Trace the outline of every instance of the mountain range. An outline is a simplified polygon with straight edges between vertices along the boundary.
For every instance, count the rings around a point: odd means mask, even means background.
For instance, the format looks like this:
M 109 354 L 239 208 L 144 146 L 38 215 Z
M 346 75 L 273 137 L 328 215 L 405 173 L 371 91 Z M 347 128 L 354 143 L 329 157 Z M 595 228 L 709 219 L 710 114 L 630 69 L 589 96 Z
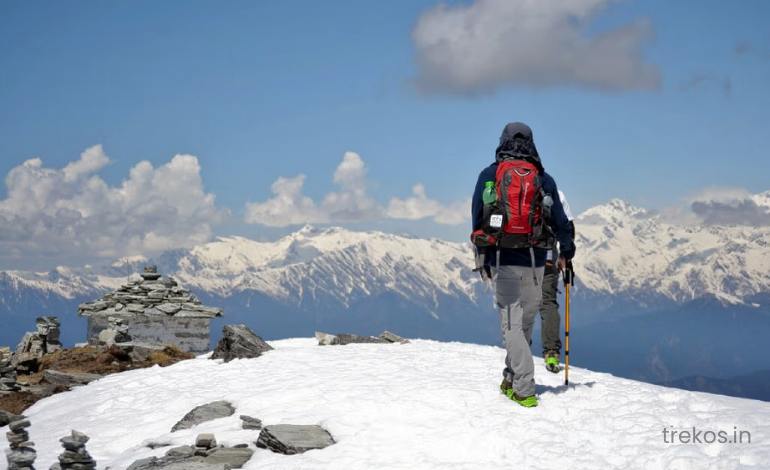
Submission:
M 71 343 L 84 340 L 84 322 L 75 315 L 77 303 L 96 298 L 124 282 L 147 264 L 156 264 L 160 272 L 172 276 L 208 304 L 225 308 L 225 323 L 245 322 L 267 338 L 309 336 L 316 330 L 351 331 L 370 335 L 388 328 L 406 336 L 499 344 L 499 334 L 490 288 L 474 274 L 472 253 L 469 244 L 377 232 L 307 226 L 274 242 L 261 242 L 242 237 L 224 237 L 187 249 L 169 251 L 151 259 L 140 256 L 123 258 L 102 266 L 58 267 L 48 272 L 0 271 L 0 343 L 13 345 L 39 314 L 59 315 L 63 323 L 63 339 Z M 575 262 L 577 279 L 572 308 L 574 360 L 583 365 L 635 378 L 663 382 L 694 375 L 725 378 L 770 368 L 770 361 L 752 356 L 770 332 L 770 227 L 674 223 L 661 214 L 636 207 L 619 199 L 584 211 L 576 220 L 578 253 Z M 770 209 L 770 191 L 754 198 Z

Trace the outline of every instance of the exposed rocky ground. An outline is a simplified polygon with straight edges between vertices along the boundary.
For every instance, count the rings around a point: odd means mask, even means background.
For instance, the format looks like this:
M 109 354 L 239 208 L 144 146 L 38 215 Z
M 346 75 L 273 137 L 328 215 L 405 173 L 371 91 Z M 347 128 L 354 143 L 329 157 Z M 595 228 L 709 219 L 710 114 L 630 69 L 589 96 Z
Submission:
M 36 331 L 25 334 L 13 354 L 8 347 L 0 349 L 0 409 L 12 413 L 19 414 L 40 399 L 98 379 L 107 374 L 157 365 L 166 366 L 194 356 L 172 346 L 160 347 L 130 343 L 107 342 L 101 346 L 89 346 L 64 349 L 59 341 L 58 320 L 54 317 L 39 317 L 36 324 Z M 120 331 L 106 331 L 115 339 L 126 339 Z

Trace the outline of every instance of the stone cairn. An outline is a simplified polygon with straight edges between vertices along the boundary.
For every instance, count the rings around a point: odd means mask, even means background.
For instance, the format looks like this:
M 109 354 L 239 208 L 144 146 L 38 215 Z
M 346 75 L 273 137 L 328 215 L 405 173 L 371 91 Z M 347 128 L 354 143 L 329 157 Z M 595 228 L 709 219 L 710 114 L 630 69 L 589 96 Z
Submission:
M 59 462 L 51 466 L 49 470 L 92 470 L 96 469 L 96 462 L 85 448 L 85 445 L 90 438 L 84 434 L 72 429 L 70 436 L 66 436 L 60 439 L 64 450 L 58 458 Z
M 30 420 L 19 416 L 20 419 L 9 423 L 9 430 L 6 434 L 10 449 L 6 451 L 6 456 L 9 470 L 34 470 L 33 464 L 37 456 L 33 442 L 29 441 L 29 434 L 26 429 L 31 425 Z
M 161 276 L 156 266 L 147 266 L 140 275 L 142 279 L 130 281 L 115 291 L 104 295 L 101 299 L 79 305 L 79 313 L 84 316 L 99 315 L 106 315 L 110 316 L 121 315 L 142 314 L 150 316 L 155 315 L 165 315 L 183 317 L 212 317 L 221 316 L 223 311 L 219 308 L 204 306 L 192 293 L 178 285 L 177 281 L 168 276 Z
M 109 347 L 116 344 L 129 343 L 133 340 L 129 333 L 129 328 L 126 322 L 123 318 L 115 317 L 108 317 L 109 327 L 99 333 L 98 338 L 98 345 Z
M 52 353 L 62 349 L 62 345 L 60 341 L 60 323 L 57 317 L 50 316 L 41 316 L 36 319 L 36 331 L 26 333 L 18 345 L 12 361 L 17 373 L 28 373 L 37 371 L 39 360 L 46 354 Z
M 16 381 L 17 375 L 15 367 L 12 362 L 12 354 L 9 348 L 5 347 L 0 348 L 0 395 L 4 395 L 12 393 L 19 390 L 19 387 Z

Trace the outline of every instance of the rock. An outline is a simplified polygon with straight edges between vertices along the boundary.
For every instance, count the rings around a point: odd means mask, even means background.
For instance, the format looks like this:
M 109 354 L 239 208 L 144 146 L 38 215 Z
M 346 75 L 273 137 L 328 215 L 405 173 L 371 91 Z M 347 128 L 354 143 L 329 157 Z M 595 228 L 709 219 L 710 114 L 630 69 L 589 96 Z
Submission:
M 166 456 L 170 457 L 185 458 L 194 456 L 195 452 L 194 448 L 190 446 L 183 446 L 175 447 L 166 452 Z
M 9 423 L 9 429 L 13 432 L 19 432 L 31 426 L 30 420 L 26 419 L 21 419 L 19 420 L 13 421 Z
M 262 420 L 245 415 L 240 415 L 240 419 L 242 420 L 242 428 L 249 430 L 257 430 L 262 429 Z
M 13 450 L 6 453 L 6 457 L 10 468 L 14 468 L 31 467 L 35 460 L 37 455 L 34 450 L 27 449 L 19 450 Z
M 153 265 L 145 266 L 143 273 L 140 274 L 143 280 L 148 281 L 153 281 L 158 279 L 162 276 L 157 272 L 157 266 Z
M 146 343 L 136 342 L 132 341 L 132 342 L 118 344 L 120 348 L 128 353 L 132 361 L 139 362 L 143 362 L 148 360 L 152 354 L 164 351 L 166 347 L 162 345 L 158 345 Z
M 210 359 L 224 359 L 225 362 L 238 358 L 254 358 L 258 357 L 265 352 L 273 349 L 250 329 L 246 325 L 241 324 L 237 325 L 226 325 L 223 329 L 223 336 L 219 341 Z
M 231 468 L 242 468 L 251 458 L 254 452 L 252 449 L 246 448 L 240 448 L 235 447 L 231 448 L 217 448 L 212 450 L 205 459 L 205 463 L 222 464 L 226 464 Z
M 319 426 L 315 425 L 271 425 L 265 427 L 261 432 L 256 443 L 257 447 L 266 448 L 274 452 L 290 455 L 300 453 L 314 449 L 322 449 L 335 443 L 334 439 L 326 430 Z
M 103 375 L 80 372 L 67 372 L 50 369 L 46 369 L 43 373 L 43 377 L 48 383 L 70 387 L 70 386 L 83 385 L 87 384 L 95 380 L 101 379 Z
M 213 448 L 217 446 L 217 442 L 214 434 L 210 433 L 203 433 L 196 436 L 195 446 L 201 448 L 209 449 Z
M 358 343 L 388 343 L 389 341 L 379 337 L 367 336 L 363 336 L 352 334 L 337 334 L 333 335 L 322 332 L 316 332 L 316 337 L 319 341 L 319 345 L 342 345 Z
M 28 432 L 24 431 L 18 431 L 16 432 L 7 432 L 6 434 L 7 440 L 10 445 L 18 445 L 29 440 L 29 436 Z
M 110 329 L 106 329 L 99 332 L 98 339 L 98 345 L 102 346 L 109 347 L 115 344 L 116 342 L 117 331 Z
M 168 315 L 174 315 L 182 309 L 181 305 L 176 303 L 164 303 L 154 307 L 158 310 Z
M 378 336 L 388 342 L 393 343 L 397 343 L 404 344 L 409 343 L 409 340 L 403 338 L 391 332 L 386 330 Z
M 196 407 L 189 412 L 177 423 L 172 427 L 171 432 L 190 428 L 201 423 L 233 415 L 235 410 L 229 402 L 225 401 L 216 401 Z
M 3 427 L 7 425 L 11 422 L 16 421 L 24 419 L 20 416 L 0 409 L 0 427 Z

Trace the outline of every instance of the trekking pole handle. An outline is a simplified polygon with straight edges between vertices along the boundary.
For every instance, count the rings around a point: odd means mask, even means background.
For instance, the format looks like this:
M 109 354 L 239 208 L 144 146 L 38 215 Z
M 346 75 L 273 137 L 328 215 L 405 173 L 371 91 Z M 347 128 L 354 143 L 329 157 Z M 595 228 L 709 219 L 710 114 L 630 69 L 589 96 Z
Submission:
M 570 261 L 567 261 L 565 269 L 563 273 L 563 280 L 565 285 L 574 285 L 574 271 L 571 259 Z

